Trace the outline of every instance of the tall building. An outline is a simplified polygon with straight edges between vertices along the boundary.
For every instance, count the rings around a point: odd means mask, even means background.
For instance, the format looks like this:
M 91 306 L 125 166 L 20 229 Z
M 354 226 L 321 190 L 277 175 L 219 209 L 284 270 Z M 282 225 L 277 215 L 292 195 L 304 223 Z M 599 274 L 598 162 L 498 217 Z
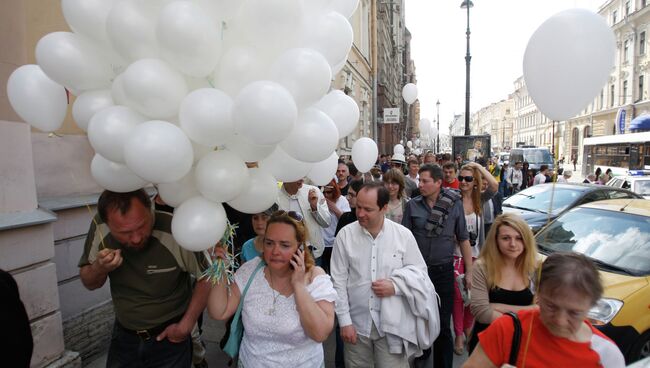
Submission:
M 449 127 L 449 135 L 452 136 L 460 136 L 464 135 L 465 131 L 465 114 L 463 113 L 461 114 L 454 115 L 453 120 L 450 122 Z
M 512 137 L 514 117 L 514 99 L 510 98 L 489 105 L 481 109 L 472 115 L 472 134 L 479 135 L 491 135 L 491 149 L 496 152 L 508 149 L 512 146 Z

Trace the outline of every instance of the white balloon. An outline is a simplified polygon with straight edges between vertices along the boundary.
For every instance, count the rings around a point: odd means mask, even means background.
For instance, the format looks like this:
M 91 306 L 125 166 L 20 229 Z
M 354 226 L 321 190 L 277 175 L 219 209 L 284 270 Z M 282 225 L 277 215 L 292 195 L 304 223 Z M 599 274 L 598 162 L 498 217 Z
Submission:
M 338 131 L 335 124 L 326 114 L 315 108 L 307 108 L 300 113 L 295 127 L 290 134 L 280 145 L 284 151 L 294 158 L 301 161 L 313 163 L 321 161 L 328 157 L 337 146 L 339 140 Z
M 111 96 L 113 101 L 115 105 L 126 105 L 129 98 L 125 95 L 123 83 L 123 73 L 117 76 L 113 81 L 111 88 Z
M 346 57 L 342 60 L 331 67 L 332 75 L 333 80 L 339 72 L 341 72 L 345 66 L 348 58 L 346 53 Z
M 88 128 L 88 138 L 96 153 L 111 161 L 119 163 L 125 163 L 124 154 L 124 146 L 127 139 L 136 126 L 146 121 L 146 118 L 127 107 L 123 106 L 112 106 L 104 109 L 93 116 L 90 121 Z
M 46 35 L 37 42 L 35 53 L 37 62 L 43 70 L 51 79 L 68 88 L 77 91 L 106 88 L 110 85 L 113 72 L 107 53 L 93 45 L 89 40 L 70 32 L 54 32 Z
M 432 139 L 435 139 L 437 137 L 438 131 L 437 127 L 432 124 L 434 123 L 432 123 L 430 128 L 430 132 L 429 134 Z
M 265 66 L 259 53 L 253 47 L 237 45 L 228 49 L 223 55 L 218 66 L 213 75 L 217 87 L 234 97 L 239 93 L 244 86 L 256 80 L 262 79 Z
M 286 153 L 279 145 L 268 157 L 259 162 L 259 167 L 272 174 L 278 181 L 285 182 L 294 182 L 305 177 L 312 168 L 313 164 L 304 162 L 297 160 Z
M 419 126 L 420 136 L 428 136 L 430 131 L 431 123 L 431 121 L 429 119 L 423 118 L 421 120 L 420 118 Z
M 269 208 L 276 202 L 278 194 L 279 188 L 277 181 L 270 173 L 260 168 L 249 168 L 250 176 L 250 186 L 236 198 L 228 202 L 230 206 L 239 211 L 245 213 L 253 214 L 262 212 Z
M 353 30 L 347 18 L 336 12 L 331 12 L 316 19 L 313 23 L 306 26 L 303 42 L 304 47 L 312 48 L 320 53 L 325 57 L 332 68 L 340 64 L 342 60 L 346 60 L 348 53 L 352 47 L 353 39 Z
M 283 49 L 295 42 L 300 32 L 303 10 L 303 2 L 300 0 L 249 0 L 244 2 L 239 10 L 236 21 L 246 40 L 254 46 L 264 49 Z
M 194 164 L 198 163 L 200 160 L 202 158 L 209 153 L 214 151 L 215 149 L 214 147 L 210 147 L 206 146 L 196 143 L 192 143 L 194 158 Z
M 103 109 L 114 105 L 111 90 L 105 89 L 100 90 L 93 90 L 84 92 L 77 97 L 73 105 L 72 111 L 72 115 L 76 123 L 82 130 L 87 131 L 90 120 L 96 113 Z
M 352 160 L 354 164 L 359 171 L 363 173 L 368 172 L 374 165 L 377 159 L 378 155 L 378 148 L 376 142 L 371 139 L 367 137 L 363 137 L 355 141 L 352 148 Z
M 250 181 L 248 170 L 244 161 L 237 155 L 227 150 L 219 150 L 207 154 L 200 160 L 196 167 L 195 172 L 197 188 L 204 197 L 217 202 L 225 202 L 233 199 L 248 188 Z
M 338 165 L 338 160 L 339 158 L 335 151 L 328 158 L 320 162 L 314 164 L 311 170 L 307 175 L 314 185 L 318 185 L 320 186 L 325 185 L 331 181 L 335 176 Z
M 116 1 L 112 0 L 62 0 L 61 3 L 62 12 L 67 23 L 74 32 L 78 34 L 82 34 L 94 40 L 102 43 L 108 46 L 108 37 L 106 31 L 106 20 L 111 9 Z
M 238 134 L 234 134 L 229 141 L 225 145 L 228 150 L 234 152 L 246 162 L 256 162 L 262 160 L 270 155 L 276 147 L 276 145 L 257 145 L 246 138 Z
M 124 149 L 124 156 L 128 167 L 141 177 L 156 184 L 173 182 L 179 180 L 188 173 L 192 166 L 193 160 L 193 150 L 190 141 L 180 128 L 168 122 L 155 120 L 142 123 L 132 130 L 131 136 L 127 138 Z
M 108 15 L 106 22 L 106 31 L 111 42 L 116 51 L 128 61 L 133 61 L 144 58 L 158 58 L 160 53 L 155 32 L 155 28 L 157 20 L 157 16 L 164 5 L 164 2 L 159 2 L 147 0 L 139 0 L 137 1 L 118 1 L 112 8 Z
M 413 142 L 409 140 L 408 142 L 407 140 L 407 144 L 406 144 L 408 148 L 412 148 L 413 146 Z
M 315 107 L 322 111 L 330 117 L 337 126 L 339 134 L 339 138 L 343 138 L 353 132 L 356 128 L 358 124 L 360 115 L 359 107 L 354 99 L 339 90 L 332 90 L 317 103 Z
M 342 14 L 345 18 L 349 18 L 353 15 L 357 8 L 360 0 L 332 0 L 331 5 L 330 5 L 333 10 Z
M 91 173 L 96 182 L 102 187 L 110 191 L 123 193 L 137 190 L 147 185 L 148 182 L 139 177 L 134 173 L 125 165 L 113 162 L 106 159 L 98 154 L 95 155 L 91 163 Z
M 181 104 L 179 113 L 180 125 L 191 140 L 206 146 L 215 146 L 224 144 L 229 141 L 234 133 L 234 126 L 231 119 L 232 100 L 228 95 L 221 91 L 213 88 L 202 88 L 194 91 L 187 95 Z
M 158 184 L 157 188 L 161 198 L 166 204 L 172 207 L 177 207 L 187 200 L 200 194 L 196 186 L 194 169 L 192 169 L 181 179 L 175 182 Z
M 552 120 L 566 120 L 576 115 L 592 101 L 607 81 L 614 65 L 616 46 L 614 34 L 603 16 L 584 9 L 571 9 L 559 13 L 546 20 L 534 33 L 528 43 L 524 57 L 523 68 L 525 81 L 529 94 L 541 112 Z
M 295 48 L 284 52 L 273 64 L 270 71 L 271 79 L 281 84 L 291 93 L 298 107 L 301 108 L 314 104 L 328 92 L 332 78 L 330 66 L 325 58 L 318 52 L 314 50 L 305 48 Z
M 10 103 L 15 112 L 26 122 L 32 126 L 44 132 L 51 132 L 60 128 L 65 118 L 67 110 L 67 96 L 64 87 L 58 84 L 47 76 L 38 65 L 29 64 L 20 67 L 13 71 L 8 80 L 7 85 L 7 95 Z
M 187 86 L 184 77 L 163 60 L 155 59 L 141 59 L 128 66 L 123 75 L 122 85 L 127 101 L 127 105 L 146 116 L 156 119 L 164 119 L 171 118 L 177 115 L 182 101 L 187 94 Z
M 234 101 L 232 116 L 236 132 L 243 135 L 254 143 L 260 145 L 273 145 L 279 143 L 287 137 L 295 125 L 297 117 L 297 108 L 292 96 L 282 85 L 271 81 L 256 81 L 244 87 Z
M 309 1 L 305 1 L 304 6 L 304 13 L 307 18 L 312 18 L 330 12 L 333 8 L 333 3 L 332 5 L 333 0 L 311 0 Z
M 227 218 L 225 210 L 220 203 L 216 203 L 202 197 L 198 196 L 189 199 L 182 203 L 174 212 L 171 225 L 174 238 L 183 248 L 193 252 L 200 252 L 216 245 L 224 234 L 227 224 Z
M 156 29 L 157 38 L 163 58 L 186 75 L 197 77 L 203 77 L 209 75 L 215 68 L 218 62 L 221 50 L 221 41 L 220 32 L 215 23 L 199 6 L 187 1 L 174 1 L 164 7 L 160 13 Z
M 402 94 L 404 100 L 408 105 L 412 104 L 417 100 L 418 94 L 417 86 L 416 85 L 412 83 L 408 83 L 403 87 Z

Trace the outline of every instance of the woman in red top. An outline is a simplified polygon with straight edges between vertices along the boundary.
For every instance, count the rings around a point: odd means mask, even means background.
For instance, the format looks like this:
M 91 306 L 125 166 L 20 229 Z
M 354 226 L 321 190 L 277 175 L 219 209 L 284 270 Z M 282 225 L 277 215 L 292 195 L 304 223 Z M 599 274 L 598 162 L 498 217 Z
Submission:
M 590 324 L 586 319 L 589 310 L 600 298 L 603 291 L 598 272 L 592 262 L 582 255 L 571 253 L 555 253 L 548 257 L 542 266 L 537 296 L 539 309 L 518 311 L 518 315 L 522 330 L 516 367 L 625 367 L 624 359 L 617 345 Z M 491 324 L 489 328 L 479 334 L 479 344 L 463 367 L 500 367 L 508 363 L 513 339 L 514 325 L 511 316 L 502 316 Z

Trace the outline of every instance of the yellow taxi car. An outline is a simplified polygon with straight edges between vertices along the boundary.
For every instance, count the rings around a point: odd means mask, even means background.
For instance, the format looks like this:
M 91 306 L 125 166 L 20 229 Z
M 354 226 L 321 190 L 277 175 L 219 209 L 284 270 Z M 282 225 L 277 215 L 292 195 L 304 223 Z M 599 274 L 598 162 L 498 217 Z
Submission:
M 579 206 L 565 213 L 540 231 L 535 237 L 541 253 L 547 255 L 554 252 L 579 252 L 591 258 L 600 270 L 604 289 L 604 295 L 588 315 L 592 323 L 615 342 L 623 353 L 628 364 L 650 356 L 650 201 L 643 199 L 617 199 L 594 202 Z

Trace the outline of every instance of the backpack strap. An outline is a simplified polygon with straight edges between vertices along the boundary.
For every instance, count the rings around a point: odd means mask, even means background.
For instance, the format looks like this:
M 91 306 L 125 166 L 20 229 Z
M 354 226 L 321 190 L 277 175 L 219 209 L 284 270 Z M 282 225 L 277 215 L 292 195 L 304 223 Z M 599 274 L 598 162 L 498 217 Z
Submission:
M 521 323 L 516 313 L 511 312 L 504 313 L 509 316 L 513 319 L 514 329 L 512 343 L 509 358 L 508 364 L 513 365 L 511 366 L 516 366 L 521 341 L 521 337 L 522 333 Z

